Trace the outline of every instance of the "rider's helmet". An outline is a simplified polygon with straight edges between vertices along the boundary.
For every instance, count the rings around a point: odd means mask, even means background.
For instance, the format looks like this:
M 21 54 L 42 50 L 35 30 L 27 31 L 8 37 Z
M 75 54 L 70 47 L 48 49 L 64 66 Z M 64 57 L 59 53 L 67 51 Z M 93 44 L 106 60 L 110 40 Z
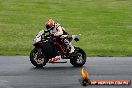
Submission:
M 46 23 L 45 25 L 47 29 L 51 29 L 50 30 L 55 27 L 55 21 L 53 19 L 49 19 Z

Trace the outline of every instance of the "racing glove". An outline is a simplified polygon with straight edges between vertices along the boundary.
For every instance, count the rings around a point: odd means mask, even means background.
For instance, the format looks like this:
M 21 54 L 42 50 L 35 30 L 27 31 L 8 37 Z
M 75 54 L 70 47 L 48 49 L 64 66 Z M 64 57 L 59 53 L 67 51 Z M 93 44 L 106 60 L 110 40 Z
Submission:
M 77 42 L 80 40 L 77 38 L 73 39 Z

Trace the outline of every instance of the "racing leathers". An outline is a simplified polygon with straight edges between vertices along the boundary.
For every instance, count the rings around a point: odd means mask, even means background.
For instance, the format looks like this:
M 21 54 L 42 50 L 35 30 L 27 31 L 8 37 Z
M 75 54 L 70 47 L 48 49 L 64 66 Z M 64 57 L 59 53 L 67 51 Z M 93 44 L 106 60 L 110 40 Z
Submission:
M 50 30 L 50 34 L 56 37 L 60 37 L 66 35 L 68 35 L 67 31 L 66 33 L 65 30 L 59 23 L 55 23 L 55 26 L 51 29 Z M 67 48 L 70 47 L 70 52 L 68 53 L 73 53 L 75 49 L 74 50 L 74 46 L 72 46 L 72 45 L 67 38 L 64 38 L 64 42 L 63 40 L 64 46 L 65 44 Z M 48 30 L 48 29 L 47 28 L 47 30 Z

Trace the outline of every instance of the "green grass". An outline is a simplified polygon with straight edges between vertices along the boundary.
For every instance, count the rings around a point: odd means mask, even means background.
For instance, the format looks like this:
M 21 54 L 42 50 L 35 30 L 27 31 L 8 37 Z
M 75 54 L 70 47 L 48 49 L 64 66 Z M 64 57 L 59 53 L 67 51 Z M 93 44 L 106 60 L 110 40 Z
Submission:
M 86 52 L 88 56 L 132 56 L 132 0 L 0 0 L 0 55 L 29 55 L 29 53 L 33 47 L 32 44 L 32 40 L 36 34 L 38 32 L 42 29 L 43 29 L 44 24 L 43 23 L 49 18 L 53 18 L 64 26 L 67 31 L 71 34 L 82 34 L 82 36 L 80 36 L 80 42 L 78 43 L 74 43 L 75 45 L 80 47 L 84 49 Z

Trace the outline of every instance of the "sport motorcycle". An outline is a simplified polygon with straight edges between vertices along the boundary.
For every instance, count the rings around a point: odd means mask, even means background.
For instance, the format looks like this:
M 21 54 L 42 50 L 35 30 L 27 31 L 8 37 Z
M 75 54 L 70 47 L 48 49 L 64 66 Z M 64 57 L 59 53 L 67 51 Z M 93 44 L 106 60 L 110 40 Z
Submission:
M 66 63 L 68 62 L 64 59 L 70 59 L 70 63 L 74 66 L 76 67 L 80 67 L 84 65 L 86 61 L 86 54 L 83 49 L 74 46 L 74 52 L 70 53 L 69 53 L 71 48 L 69 47 L 67 47 L 63 44 L 59 42 L 58 42 L 57 38 L 56 38 L 52 36 L 51 35 L 49 31 L 41 30 L 35 37 L 33 40 L 33 43 L 32 43 L 34 47 L 30 53 L 30 60 L 33 65 L 37 67 L 42 67 L 46 65 L 48 63 Z M 63 35 L 60 37 L 60 41 L 64 39 L 67 39 L 71 44 L 73 40 L 78 41 L 79 41 L 78 36 L 80 35 L 73 35 L 69 37 L 68 35 Z

